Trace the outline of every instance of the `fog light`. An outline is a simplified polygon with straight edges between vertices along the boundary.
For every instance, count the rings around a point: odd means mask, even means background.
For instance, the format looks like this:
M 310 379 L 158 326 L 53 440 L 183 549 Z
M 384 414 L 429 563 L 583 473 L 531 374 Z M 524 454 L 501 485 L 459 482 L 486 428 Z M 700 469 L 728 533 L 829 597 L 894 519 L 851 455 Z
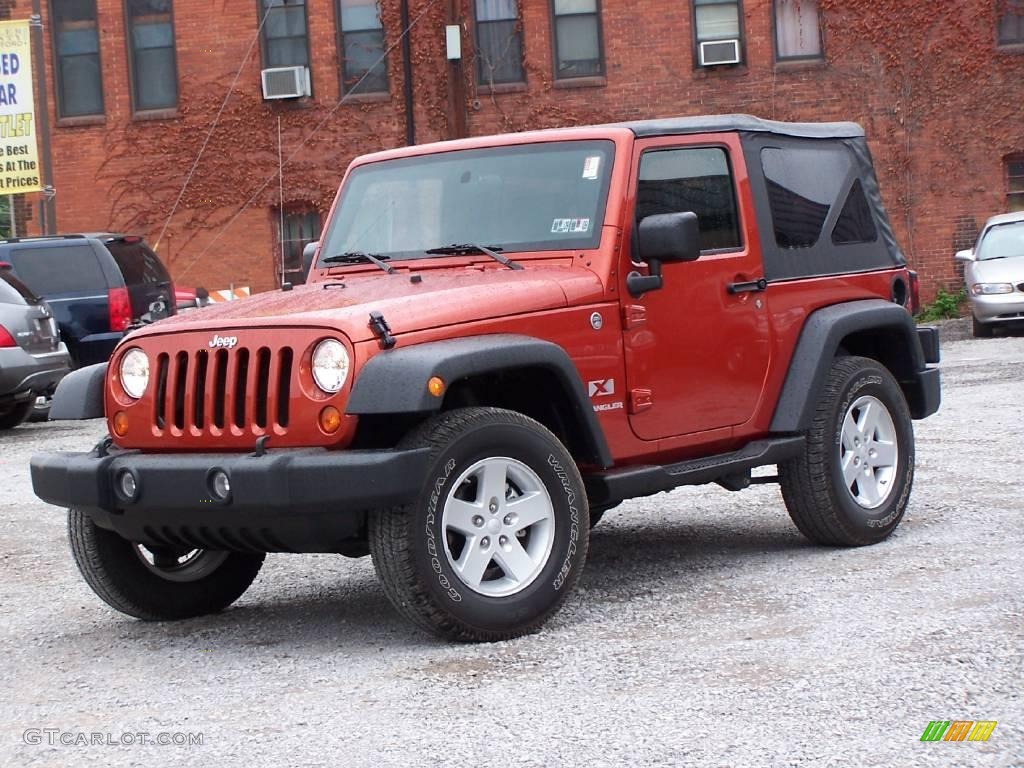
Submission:
M 138 483 L 133 473 L 128 470 L 123 470 L 118 477 L 118 487 L 120 495 L 126 500 L 133 501 L 136 499 L 138 491 Z
M 119 437 L 123 437 L 128 432 L 128 415 L 123 411 L 119 411 L 114 414 L 112 421 L 112 427 L 115 434 Z
M 223 470 L 214 470 L 210 476 L 210 489 L 213 496 L 220 501 L 225 501 L 230 498 L 231 488 L 229 477 Z
M 319 423 L 321 428 L 325 433 L 330 434 L 337 432 L 341 425 L 341 415 L 337 408 L 331 406 L 327 406 L 320 412 L 319 419 Z

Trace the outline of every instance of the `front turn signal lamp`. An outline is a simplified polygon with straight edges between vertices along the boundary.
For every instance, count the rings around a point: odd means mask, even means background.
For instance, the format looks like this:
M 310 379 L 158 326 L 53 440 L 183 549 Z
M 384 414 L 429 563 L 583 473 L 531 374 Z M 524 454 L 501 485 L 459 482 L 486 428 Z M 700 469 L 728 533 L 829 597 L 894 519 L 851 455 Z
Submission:
M 319 425 L 322 431 L 328 434 L 333 434 L 340 429 L 342 420 L 340 411 L 335 406 L 327 406 L 321 410 L 319 417 Z
M 129 426 L 129 421 L 127 413 L 123 411 L 117 411 L 112 418 L 112 429 L 115 435 L 119 437 L 123 437 L 127 434 Z

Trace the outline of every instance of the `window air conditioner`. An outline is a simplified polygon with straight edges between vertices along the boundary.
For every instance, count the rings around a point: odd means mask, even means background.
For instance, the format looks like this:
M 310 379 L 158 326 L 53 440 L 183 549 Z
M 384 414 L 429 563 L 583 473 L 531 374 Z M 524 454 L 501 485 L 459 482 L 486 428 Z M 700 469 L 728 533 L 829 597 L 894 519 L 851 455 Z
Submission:
M 309 68 L 302 66 L 274 68 L 262 70 L 262 91 L 264 100 L 297 98 L 310 95 Z
M 712 41 L 700 43 L 699 54 L 699 62 L 701 66 L 710 66 L 740 63 L 740 40 L 728 40 Z

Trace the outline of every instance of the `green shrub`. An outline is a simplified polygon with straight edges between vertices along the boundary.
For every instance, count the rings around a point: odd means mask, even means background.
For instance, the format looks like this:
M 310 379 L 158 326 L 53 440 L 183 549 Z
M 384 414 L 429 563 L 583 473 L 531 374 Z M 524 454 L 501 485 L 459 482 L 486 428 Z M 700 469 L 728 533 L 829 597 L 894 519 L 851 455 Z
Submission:
M 957 318 L 961 316 L 961 308 L 967 297 L 965 288 L 961 288 L 957 293 L 950 293 L 945 288 L 940 287 L 933 302 L 925 306 L 918 317 L 919 322 L 932 322 L 937 320 Z

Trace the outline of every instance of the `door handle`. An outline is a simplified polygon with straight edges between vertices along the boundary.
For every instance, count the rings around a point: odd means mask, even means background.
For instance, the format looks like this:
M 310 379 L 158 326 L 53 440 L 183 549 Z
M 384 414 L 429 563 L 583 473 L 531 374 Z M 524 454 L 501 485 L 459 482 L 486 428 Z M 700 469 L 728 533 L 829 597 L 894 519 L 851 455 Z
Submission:
M 766 278 L 760 278 L 753 281 L 728 283 L 726 287 L 728 293 L 731 295 L 748 292 L 761 292 L 766 290 L 768 284 Z

